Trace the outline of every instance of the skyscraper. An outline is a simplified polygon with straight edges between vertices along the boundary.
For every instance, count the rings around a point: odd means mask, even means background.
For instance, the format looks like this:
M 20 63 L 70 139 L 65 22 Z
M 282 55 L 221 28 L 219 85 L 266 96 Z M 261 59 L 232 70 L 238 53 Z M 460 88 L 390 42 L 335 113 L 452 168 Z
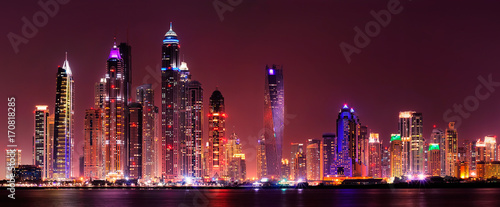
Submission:
M 101 179 L 104 177 L 103 166 L 103 156 L 102 145 L 103 141 L 102 128 L 102 121 L 103 117 L 102 113 L 100 109 L 88 109 L 85 111 L 84 134 L 84 170 L 83 177 L 87 178 L 96 179 Z
M 454 122 L 450 122 L 446 131 L 445 136 L 446 141 L 445 141 L 446 163 L 446 173 L 444 173 L 448 176 L 455 176 L 455 164 L 458 160 L 458 137 Z
M 143 111 L 142 124 L 142 137 L 143 141 L 142 146 L 143 153 L 142 158 L 142 173 L 143 173 L 142 177 L 145 179 L 150 179 L 159 176 L 155 170 L 157 164 L 162 164 L 156 162 L 156 154 L 161 152 L 155 146 L 155 140 L 157 128 L 156 119 L 158 115 L 158 107 L 154 103 L 154 92 L 151 87 L 151 84 L 144 84 L 136 88 L 136 102 L 143 106 L 142 113 Z
M 48 120 L 49 114 L 48 105 L 37 105 L 35 112 L 35 121 L 33 141 L 33 164 L 41 168 L 42 168 L 42 178 L 48 178 L 48 171 L 49 173 L 47 162 L 47 153 L 48 151 L 47 146 L 49 139 L 49 124 Z
M 274 65 L 271 68 L 266 65 L 265 72 L 265 82 L 264 105 L 264 136 L 266 143 L 267 176 L 271 177 L 280 178 L 281 176 L 281 167 L 284 126 L 284 94 L 283 71 L 282 67 Z
M 127 167 L 128 165 L 128 176 L 133 179 L 141 179 L 143 174 L 142 170 L 143 170 L 142 162 L 143 160 L 143 130 L 143 106 L 138 103 L 130 103 L 128 107 L 127 116 L 129 127 L 127 133 L 129 137 L 128 142 L 126 146 L 128 146 L 127 152 L 128 162 Z
M 331 133 L 325 133 L 327 134 L 323 134 L 323 148 L 322 152 L 323 160 L 322 166 L 323 164 L 323 177 L 327 177 L 331 176 L 336 175 L 336 170 L 337 170 L 335 165 L 336 157 L 335 150 L 336 152 L 336 138 L 335 134 Z
M 73 135 L 74 111 L 74 82 L 71 70 L 66 55 L 66 59 L 64 62 L 63 66 L 58 68 L 56 86 L 55 114 L 54 121 L 54 148 L 53 159 L 54 163 L 53 168 L 53 177 L 62 180 L 73 177 L 73 166 L 72 164 L 74 139 Z
M 384 147 L 382 151 L 382 158 L 381 162 L 382 176 L 383 178 L 387 178 L 391 177 L 391 167 L 390 156 L 391 158 L 390 152 L 390 148 L 388 147 Z
M 306 150 L 306 154 L 307 160 L 306 158 L 307 174 L 307 180 L 320 180 L 321 178 L 321 170 L 320 172 L 321 166 L 321 154 L 320 152 L 321 140 L 314 139 L 310 139 L 309 138 L 308 143 Z
M 209 115 L 208 119 L 209 138 L 210 150 L 209 151 L 211 159 L 209 169 L 210 167 L 210 177 L 215 178 L 219 178 L 224 176 L 224 165 L 226 164 L 226 160 L 224 160 L 224 150 L 223 148 L 225 136 L 225 122 L 226 116 L 225 111 L 224 98 L 219 90 L 216 89 L 212 94 L 210 98 L 209 105 Z
M 337 132 L 336 167 L 336 175 L 341 176 L 351 177 L 356 176 L 361 176 L 359 173 L 360 171 L 358 163 L 358 132 L 360 125 L 359 120 L 355 114 L 353 108 L 349 109 L 346 103 L 339 113 L 337 121 Z
M 50 114 L 48 118 L 48 137 L 45 148 L 45 153 L 46 151 L 45 158 L 46 156 L 45 166 L 46 178 L 49 178 L 47 179 L 53 178 L 54 153 L 54 119 L 55 115 L 54 114 Z
M 433 176 L 441 176 L 441 157 L 440 155 L 441 151 L 439 147 L 441 145 L 438 143 L 431 143 L 429 144 L 428 157 L 428 174 L 429 174 Z
M 204 115 L 203 110 L 203 90 L 200 82 L 192 80 L 188 85 L 187 94 L 186 117 L 186 150 L 187 155 L 185 157 L 188 159 L 183 164 L 187 167 L 185 175 L 190 177 L 194 177 L 200 179 L 203 177 L 202 170 L 202 147 Z
M 257 175 L 259 179 L 266 178 L 267 176 L 267 168 L 266 155 L 265 144 L 265 140 L 262 136 L 262 138 L 258 140 L 257 151 Z
M 181 86 L 180 79 L 180 67 L 179 51 L 180 47 L 177 35 L 172 29 L 172 22 L 170 25 L 170 29 L 164 36 L 162 48 L 162 65 L 161 69 L 162 83 L 162 93 L 161 97 L 162 99 L 162 117 L 161 121 L 162 129 L 162 152 L 163 156 L 162 169 L 163 176 L 170 178 L 177 176 L 179 169 L 179 164 L 178 157 L 180 152 L 179 149 L 179 142 L 181 134 L 180 130 L 182 126 L 179 119 L 180 115 L 179 112 L 181 110 L 180 101 Z
M 368 146 L 369 162 L 369 171 L 368 176 L 379 178 L 383 177 L 382 176 L 381 162 L 382 158 L 381 150 L 382 146 L 379 139 L 379 134 L 377 133 L 370 133 L 369 141 Z
M 360 125 L 358 129 L 358 134 L 356 142 L 357 142 L 356 149 L 357 147 L 356 153 L 357 157 L 356 168 L 355 166 L 356 171 L 353 174 L 357 176 L 368 176 L 369 162 L 369 135 L 367 127 L 365 126 Z
M 432 131 L 430 138 L 430 142 L 437 144 L 439 144 L 440 156 L 440 165 L 441 165 L 440 169 L 441 175 L 439 176 L 444 176 L 446 171 L 446 164 L 445 139 L 445 134 L 443 130 L 438 128 L 434 128 Z
M 403 148 L 402 155 L 402 170 L 404 175 L 419 175 L 424 173 L 424 153 L 423 148 L 424 144 L 423 133 L 423 122 L 422 113 L 417 113 L 413 111 L 405 111 L 399 113 L 399 134 L 401 135 Z
M 227 176 L 232 180 L 237 180 L 241 179 L 240 169 L 241 161 L 245 159 L 243 158 L 246 157 L 242 153 L 242 147 L 240 143 L 240 141 L 235 132 L 229 136 L 225 149 L 226 152 L 224 153 L 228 161 L 227 172 Z M 237 156 L 234 156 L 238 154 L 241 154 Z
M 97 110 L 98 109 L 104 110 L 104 105 L 106 94 L 106 78 L 102 78 L 101 77 L 100 82 L 96 82 L 94 88 L 94 106 Z
M 403 154 L 403 143 L 400 134 L 391 134 L 391 138 L 390 157 L 391 177 L 400 177 L 404 175 L 402 170 L 403 166 L 402 163 L 403 157 L 402 152 Z
M 114 44 L 110 51 L 107 61 L 106 68 L 105 82 L 104 115 L 104 127 L 105 175 L 109 178 L 113 177 L 124 178 L 127 170 L 128 157 L 127 156 L 127 137 L 128 139 L 127 131 L 128 125 L 126 113 L 130 92 L 128 88 L 131 83 L 128 83 L 130 68 L 126 68 L 124 57 L 122 59 L 120 48 L 117 47 L 115 38 Z M 123 50 L 130 52 L 130 47 Z
M 486 162 L 498 161 L 497 160 L 497 149 L 496 136 L 492 135 L 489 135 L 484 138 L 485 149 L 486 157 L 485 156 Z
M 295 161 L 295 174 L 294 176 L 296 181 L 306 181 L 307 177 L 307 160 L 306 153 L 303 148 L 303 144 L 299 144 L 299 150 L 296 155 Z

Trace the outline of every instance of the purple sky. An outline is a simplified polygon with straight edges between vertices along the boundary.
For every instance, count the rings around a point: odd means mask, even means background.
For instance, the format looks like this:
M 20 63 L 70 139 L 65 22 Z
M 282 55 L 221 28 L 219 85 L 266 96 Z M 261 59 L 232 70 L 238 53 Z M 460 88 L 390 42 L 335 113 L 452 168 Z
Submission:
M 262 126 L 264 82 L 264 68 L 266 64 L 284 64 L 285 99 L 288 123 L 285 127 L 284 157 L 289 157 L 289 142 L 305 142 L 309 138 L 320 138 L 323 133 L 334 131 L 339 109 L 346 103 L 355 108 L 362 124 L 367 125 L 370 131 L 380 133 L 381 138 L 387 145 L 391 133 L 397 132 L 398 111 L 413 110 L 424 113 L 424 137 L 429 138 L 433 124 L 443 128 L 447 125 L 442 115 L 455 104 L 462 104 L 468 95 L 474 97 L 479 75 L 486 79 L 491 74 L 493 81 L 500 81 L 498 70 L 500 63 L 500 24 L 499 3 L 494 1 L 464 1 L 440 2 L 425 0 L 401 1 L 402 12 L 393 15 L 389 24 L 380 31 L 360 53 L 351 55 L 352 62 L 348 64 L 338 45 L 343 42 L 353 45 L 356 25 L 364 30 L 366 23 L 374 20 L 369 11 L 387 9 L 388 0 L 372 1 L 268 1 L 244 0 L 230 12 L 225 12 L 221 21 L 211 1 L 188 2 L 178 1 L 95 1 L 71 1 L 59 8 L 27 43 L 19 45 L 19 52 L 15 53 L 7 36 L 11 32 L 22 36 L 23 16 L 32 21 L 33 15 L 42 10 L 36 1 L 5 1 L 0 12 L 3 38 L 0 42 L 0 61 L 2 69 L 1 96 L 6 111 L 7 97 L 16 96 L 17 140 L 23 151 L 22 162 L 30 165 L 32 158 L 33 112 L 36 104 L 48 104 L 53 114 L 57 66 L 62 64 L 67 50 L 76 85 L 75 127 L 76 153 L 82 155 L 84 110 L 93 106 L 93 84 L 104 75 L 106 60 L 113 42 L 113 35 L 117 34 L 118 41 L 128 41 L 132 45 L 133 73 L 133 87 L 146 83 L 158 84 L 162 40 L 171 20 L 181 43 L 181 53 L 185 58 L 193 78 L 203 84 L 206 109 L 209 97 L 217 85 L 224 96 L 228 114 L 227 129 L 229 133 L 235 131 L 241 138 L 248 162 L 247 167 L 249 178 L 256 175 L 255 144 Z M 489 134 L 499 134 L 500 92 L 494 91 L 465 119 L 458 130 L 460 139 L 476 139 Z M 0 134 L 7 135 L 7 117 L 5 112 L 0 115 Z M 160 103 L 160 91 L 156 90 L 156 104 Z M 5 135 L 0 144 L 5 147 L 7 143 Z M 5 160 L 2 153 L 0 163 L 3 169 Z M 491 92 L 483 87 L 481 94 Z M 1 169 L 0 178 L 6 173 Z M 154 70 L 150 75 L 148 67 Z

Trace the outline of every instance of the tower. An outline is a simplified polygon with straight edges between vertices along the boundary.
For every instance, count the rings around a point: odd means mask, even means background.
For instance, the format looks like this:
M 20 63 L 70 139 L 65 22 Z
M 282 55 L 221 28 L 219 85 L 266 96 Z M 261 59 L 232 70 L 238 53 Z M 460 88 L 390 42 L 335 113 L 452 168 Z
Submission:
M 102 128 L 102 121 L 103 117 L 102 113 L 100 109 L 88 109 L 85 111 L 84 134 L 84 177 L 94 179 L 101 179 L 104 177 L 103 168 L 103 156 L 102 145 L 103 141 Z
M 211 159 L 209 164 L 210 172 L 210 177 L 215 178 L 222 177 L 224 173 L 223 167 L 227 164 L 224 158 L 223 150 L 224 146 L 225 132 L 225 122 L 226 116 L 225 111 L 224 98 L 219 90 L 216 89 L 212 94 L 210 98 L 209 107 L 209 116 L 208 120 L 209 126 L 208 125 L 209 133 L 209 142 L 210 146 L 209 155 Z
M 446 131 L 446 136 L 445 134 L 446 139 L 445 143 L 446 161 L 446 175 L 449 176 L 455 176 L 455 164 L 458 160 L 458 139 L 457 132 L 455 128 L 455 124 L 454 122 L 450 122 Z
M 403 167 L 402 163 L 403 157 L 402 152 L 403 154 L 403 143 L 400 134 L 391 134 L 390 159 L 390 164 L 391 172 L 390 176 L 393 177 L 399 177 L 403 176 Z
M 330 134 L 326 133 L 328 134 L 323 134 L 323 147 L 322 145 L 323 151 L 323 155 L 322 153 L 323 159 L 323 173 L 323 177 L 327 177 L 331 176 L 336 175 L 336 166 L 335 168 L 336 156 L 335 152 L 336 150 L 336 138 L 335 134 Z
M 356 176 L 362 176 L 355 173 L 359 172 L 357 163 L 358 153 L 358 132 L 360 125 L 359 120 L 355 114 L 353 108 L 349 109 L 346 103 L 339 113 L 337 121 L 337 133 L 336 166 L 336 175 L 341 176 L 351 177 Z
M 281 167 L 284 126 L 284 93 L 283 70 L 282 66 L 272 65 L 272 67 L 266 66 L 265 71 L 265 82 L 264 105 L 264 134 L 266 149 L 267 175 L 269 177 L 281 178 Z
M 44 105 L 37 105 L 36 107 L 35 114 L 33 144 L 33 164 L 41 168 L 42 168 L 42 178 L 48 178 L 48 171 L 49 173 L 48 164 L 48 142 L 50 138 L 49 133 L 49 113 L 48 106 Z
M 58 67 L 56 83 L 56 98 L 55 105 L 54 128 L 54 145 L 53 162 L 54 160 L 53 169 L 53 177 L 60 180 L 64 180 L 73 177 L 73 164 L 72 160 L 73 156 L 73 145 L 74 139 L 73 135 L 74 111 L 74 82 L 71 70 L 66 55 L 66 59 L 62 67 Z
M 424 173 L 424 153 L 423 148 L 424 144 L 423 133 L 423 122 L 422 113 L 418 113 L 413 111 L 405 111 L 399 113 L 399 127 L 398 129 L 401 136 L 403 149 L 402 152 L 402 173 L 405 175 L 419 175 Z
M 160 153 L 155 145 L 156 130 L 157 126 L 156 122 L 156 118 L 158 115 L 158 107 L 155 106 L 154 101 L 154 92 L 150 84 L 144 84 L 136 88 L 136 102 L 142 105 L 142 137 L 143 141 L 142 146 L 142 168 L 142 178 L 146 179 L 150 179 L 158 176 L 156 171 L 155 171 L 157 163 L 155 159 L 157 153 Z

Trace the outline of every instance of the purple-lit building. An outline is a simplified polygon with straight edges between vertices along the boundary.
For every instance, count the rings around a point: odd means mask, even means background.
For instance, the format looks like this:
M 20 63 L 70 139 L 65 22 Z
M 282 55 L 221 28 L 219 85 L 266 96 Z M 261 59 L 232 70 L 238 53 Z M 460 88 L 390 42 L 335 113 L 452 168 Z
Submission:
M 348 107 L 346 103 L 339 113 L 337 121 L 337 131 L 336 166 L 336 170 L 335 175 L 340 176 L 352 177 L 358 169 L 357 168 L 357 142 L 359 126 L 359 120 L 354 113 L 354 109 Z
M 280 178 L 281 176 L 281 167 L 284 126 L 284 92 L 283 73 L 283 69 L 281 66 L 273 65 L 272 67 L 266 66 L 265 71 L 265 83 L 264 106 L 264 134 L 266 151 L 267 175 L 270 179 L 271 177 Z
M 327 177 L 336 175 L 336 167 L 335 163 L 336 159 L 336 137 L 334 133 L 325 133 L 327 134 L 323 134 L 322 148 L 322 157 L 323 173 L 322 177 Z

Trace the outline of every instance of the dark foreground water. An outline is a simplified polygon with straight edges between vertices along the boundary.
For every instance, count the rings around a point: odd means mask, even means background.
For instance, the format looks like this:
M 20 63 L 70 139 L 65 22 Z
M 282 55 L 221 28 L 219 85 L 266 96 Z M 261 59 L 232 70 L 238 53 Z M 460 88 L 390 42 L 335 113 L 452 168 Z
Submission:
M 171 206 L 175 207 L 204 206 L 236 207 L 243 206 L 438 206 L 442 207 L 473 206 L 500 206 L 500 188 L 489 188 L 481 189 L 476 189 L 305 189 L 301 190 L 293 189 L 262 189 L 258 190 L 252 189 L 176 189 L 172 190 L 164 189 L 159 190 L 103 189 L 67 189 L 63 190 L 33 189 L 20 189 L 16 191 L 16 200 L 7 199 L 7 191 L 0 192 L 0 207 L 14 207 L 35 206 L 39 207 L 52 206 L 70 207 L 75 206 L 117 206 L 121 207 L 130 206 L 148 207 L 153 206 Z

